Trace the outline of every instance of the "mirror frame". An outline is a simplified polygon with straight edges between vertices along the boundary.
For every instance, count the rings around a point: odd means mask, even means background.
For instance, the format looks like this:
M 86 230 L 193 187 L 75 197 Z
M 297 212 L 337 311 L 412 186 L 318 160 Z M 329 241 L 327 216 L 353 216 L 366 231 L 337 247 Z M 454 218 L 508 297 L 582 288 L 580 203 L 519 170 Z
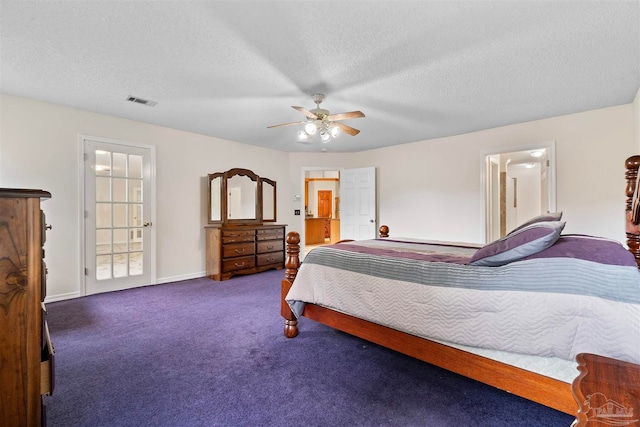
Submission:
M 226 212 L 226 200 L 223 196 L 226 192 L 226 181 L 224 177 L 224 173 L 215 173 L 211 174 L 208 174 L 207 191 L 208 198 L 207 209 L 207 213 L 208 215 L 207 220 L 209 224 L 213 224 L 220 223 L 224 222 L 224 212 Z M 212 182 L 217 178 L 221 179 L 221 182 L 219 188 L 218 200 L 220 200 L 220 204 L 218 213 L 217 217 L 221 219 L 212 220 L 213 210 L 213 197 L 212 197 L 214 189 L 212 187 Z
M 266 178 L 260 178 L 260 190 L 259 188 L 261 205 L 262 206 L 261 210 L 262 222 L 276 222 L 277 215 L 276 200 L 277 202 L 276 191 L 276 181 Z M 273 212 L 272 219 L 265 219 L 264 197 L 264 183 L 273 187 Z
M 262 178 L 250 170 L 241 168 L 234 168 L 224 172 L 208 174 L 207 189 L 207 220 L 208 224 L 230 224 L 234 225 L 255 224 L 262 224 L 263 220 L 263 182 L 273 186 L 273 219 L 266 220 L 263 222 L 276 222 L 276 206 L 277 202 L 276 181 L 266 178 Z M 246 176 L 256 182 L 255 214 L 253 218 L 233 219 L 228 219 L 228 201 L 226 196 L 228 188 L 227 180 L 237 175 Z M 222 181 L 220 187 L 220 205 L 219 220 L 212 220 L 212 190 L 212 180 L 221 177 Z

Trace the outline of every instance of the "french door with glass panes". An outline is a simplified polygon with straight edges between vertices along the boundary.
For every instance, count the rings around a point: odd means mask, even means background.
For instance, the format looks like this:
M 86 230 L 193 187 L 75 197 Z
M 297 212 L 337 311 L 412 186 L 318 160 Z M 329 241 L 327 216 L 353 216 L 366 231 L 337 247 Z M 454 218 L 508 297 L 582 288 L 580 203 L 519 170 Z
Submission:
M 151 256 L 152 252 L 151 213 L 152 199 L 151 165 L 152 157 L 151 148 L 84 138 L 85 178 L 85 286 L 86 295 L 147 285 L 151 284 L 152 276 Z

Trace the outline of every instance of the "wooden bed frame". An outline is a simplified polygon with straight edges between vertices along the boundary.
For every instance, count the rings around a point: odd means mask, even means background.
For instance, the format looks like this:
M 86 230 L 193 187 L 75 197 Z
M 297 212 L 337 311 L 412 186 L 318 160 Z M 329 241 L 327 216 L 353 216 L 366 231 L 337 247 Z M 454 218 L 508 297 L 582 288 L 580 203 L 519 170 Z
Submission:
M 640 365 L 589 354 L 578 354 L 577 359 L 579 374 L 572 384 L 567 383 L 471 353 L 312 304 L 306 304 L 303 316 L 342 331 L 437 366 L 566 413 L 576 416 L 575 427 L 596 425 L 640 426 Z M 633 156 L 626 160 L 627 200 L 626 210 L 627 220 L 627 243 L 640 268 L 640 205 L 636 186 L 640 156 Z M 287 253 L 285 277 L 282 281 L 281 293 L 281 314 L 285 320 L 284 335 L 290 339 L 298 335 L 298 322 L 285 300 L 287 294 L 296 276 L 300 264 L 299 255 L 300 236 L 296 231 L 287 234 Z M 388 237 L 388 227 L 380 227 L 381 237 Z

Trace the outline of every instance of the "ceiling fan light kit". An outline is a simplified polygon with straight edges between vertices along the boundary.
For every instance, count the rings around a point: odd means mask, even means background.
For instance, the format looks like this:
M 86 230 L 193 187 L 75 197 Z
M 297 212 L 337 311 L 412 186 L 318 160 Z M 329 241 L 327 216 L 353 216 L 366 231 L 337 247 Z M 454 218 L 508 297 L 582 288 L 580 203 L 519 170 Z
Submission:
M 354 128 L 338 122 L 343 120 L 366 117 L 361 111 L 355 111 L 344 113 L 334 114 L 330 114 L 328 110 L 320 108 L 320 104 L 324 99 L 324 94 L 318 93 L 311 95 L 317 107 L 311 110 L 307 110 L 303 107 L 293 106 L 292 107 L 306 116 L 308 120 L 270 126 L 267 128 L 272 128 L 300 124 L 304 124 L 304 128 L 298 134 L 300 140 L 307 141 L 318 132 L 322 142 L 327 143 L 338 136 L 342 132 L 352 136 L 357 135 L 360 131 Z
M 304 127 L 304 132 L 308 135 L 313 135 L 315 134 L 317 130 L 317 126 L 315 122 L 310 120 L 311 121 L 308 121 Z

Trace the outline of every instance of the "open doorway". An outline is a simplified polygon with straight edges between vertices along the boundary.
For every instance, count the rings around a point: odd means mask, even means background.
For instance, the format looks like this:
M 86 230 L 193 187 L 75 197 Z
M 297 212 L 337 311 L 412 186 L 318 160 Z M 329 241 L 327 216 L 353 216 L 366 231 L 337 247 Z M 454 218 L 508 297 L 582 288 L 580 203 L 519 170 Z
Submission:
M 305 255 L 314 246 L 335 243 L 344 239 L 359 240 L 376 238 L 377 233 L 376 174 L 376 167 L 370 167 L 351 169 L 329 168 L 302 168 L 302 185 L 304 198 L 297 196 L 295 200 L 299 200 L 305 214 L 301 221 L 301 253 Z M 326 195 L 325 191 L 331 191 L 330 198 Z
M 529 219 L 538 215 L 556 210 L 555 156 L 555 141 L 531 146 L 499 150 L 483 155 L 483 211 L 485 219 L 485 242 L 490 242 L 505 236 L 508 232 Z
M 305 217 L 304 224 L 305 246 L 305 253 L 315 247 L 328 244 L 334 243 L 340 240 L 340 172 L 336 170 L 306 170 L 304 182 L 304 207 Z

